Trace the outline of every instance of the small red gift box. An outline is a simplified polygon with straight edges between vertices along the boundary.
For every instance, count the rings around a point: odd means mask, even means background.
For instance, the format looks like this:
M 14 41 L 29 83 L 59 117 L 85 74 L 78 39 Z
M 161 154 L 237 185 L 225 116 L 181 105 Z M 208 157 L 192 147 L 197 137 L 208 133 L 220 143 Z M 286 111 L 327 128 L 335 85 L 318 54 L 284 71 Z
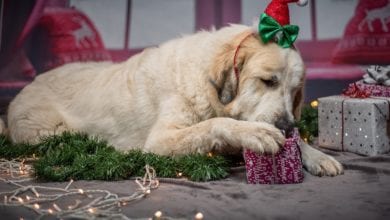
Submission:
M 303 166 L 301 158 L 301 154 L 298 143 L 300 139 L 298 129 L 295 129 L 292 136 L 286 140 L 284 147 L 277 153 L 275 155 L 265 154 L 264 155 L 256 153 L 248 149 L 244 149 L 244 156 L 246 167 L 247 179 L 248 183 L 253 184 L 284 184 L 301 183 L 304 177 L 303 170 Z

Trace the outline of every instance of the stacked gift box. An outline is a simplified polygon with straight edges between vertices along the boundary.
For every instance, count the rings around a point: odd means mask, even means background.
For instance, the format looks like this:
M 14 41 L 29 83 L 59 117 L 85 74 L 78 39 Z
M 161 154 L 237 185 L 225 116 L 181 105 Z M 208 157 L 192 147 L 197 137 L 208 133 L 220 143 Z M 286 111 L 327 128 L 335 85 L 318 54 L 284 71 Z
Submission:
M 373 156 L 385 153 L 390 150 L 389 137 L 389 118 L 390 98 L 384 96 L 390 96 L 390 87 L 378 85 L 363 84 L 363 80 L 350 85 L 344 94 L 346 95 L 325 97 L 319 99 L 318 113 L 319 127 L 319 146 L 336 150 L 347 151 L 369 156 Z

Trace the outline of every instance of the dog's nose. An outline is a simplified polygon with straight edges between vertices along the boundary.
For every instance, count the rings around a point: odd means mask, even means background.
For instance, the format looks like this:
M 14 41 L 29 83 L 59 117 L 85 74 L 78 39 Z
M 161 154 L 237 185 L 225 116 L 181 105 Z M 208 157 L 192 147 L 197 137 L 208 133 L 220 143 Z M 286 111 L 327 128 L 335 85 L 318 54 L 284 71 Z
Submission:
M 286 118 L 288 117 L 283 117 L 279 118 L 275 123 L 275 126 L 281 130 L 284 131 L 285 136 L 289 136 L 289 135 L 292 131 L 294 127 L 294 123 L 291 121 Z

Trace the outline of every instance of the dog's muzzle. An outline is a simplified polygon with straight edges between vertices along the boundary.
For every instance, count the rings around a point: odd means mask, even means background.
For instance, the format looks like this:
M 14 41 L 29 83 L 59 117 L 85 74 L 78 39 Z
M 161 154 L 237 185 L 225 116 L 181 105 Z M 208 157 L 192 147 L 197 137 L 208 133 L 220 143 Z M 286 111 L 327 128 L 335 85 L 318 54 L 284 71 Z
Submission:
M 275 122 L 275 126 L 281 130 L 285 136 L 289 136 L 292 132 L 294 127 L 294 122 L 291 121 L 286 118 L 288 117 L 281 117 Z

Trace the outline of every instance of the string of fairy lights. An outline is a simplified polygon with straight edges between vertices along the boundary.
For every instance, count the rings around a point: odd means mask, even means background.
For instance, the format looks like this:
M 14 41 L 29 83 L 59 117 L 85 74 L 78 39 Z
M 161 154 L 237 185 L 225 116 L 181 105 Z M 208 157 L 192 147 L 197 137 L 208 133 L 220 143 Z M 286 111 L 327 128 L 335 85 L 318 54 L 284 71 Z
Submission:
M 149 196 L 151 192 L 159 187 L 160 183 L 156 177 L 156 173 L 153 167 L 146 165 L 144 176 L 135 178 L 137 189 L 130 195 L 124 196 L 120 196 L 107 190 L 73 188 L 72 185 L 74 181 L 70 180 L 64 188 L 38 185 L 29 185 L 36 179 L 31 177 L 34 173 L 33 167 L 26 162 L 36 159 L 34 158 L 27 158 L 25 159 L 14 159 L 12 160 L 0 159 L 0 181 L 11 185 L 17 189 L 6 192 L 0 192 L 0 198 L 3 197 L 3 202 L 0 201 L 0 206 L 7 207 L 23 207 L 27 209 L 32 210 L 36 213 L 38 219 L 50 216 L 60 219 L 123 219 L 132 219 L 121 213 L 121 208 L 132 202 Z M 175 219 L 164 215 L 162 211 L 157 210 L 151 218 L 142 218 L 152 220 Z M 194 217 L 195 220 L 203 220 L 203 214 L 199 211 Z M 25 219 L 21 216 L 20 219 Z

